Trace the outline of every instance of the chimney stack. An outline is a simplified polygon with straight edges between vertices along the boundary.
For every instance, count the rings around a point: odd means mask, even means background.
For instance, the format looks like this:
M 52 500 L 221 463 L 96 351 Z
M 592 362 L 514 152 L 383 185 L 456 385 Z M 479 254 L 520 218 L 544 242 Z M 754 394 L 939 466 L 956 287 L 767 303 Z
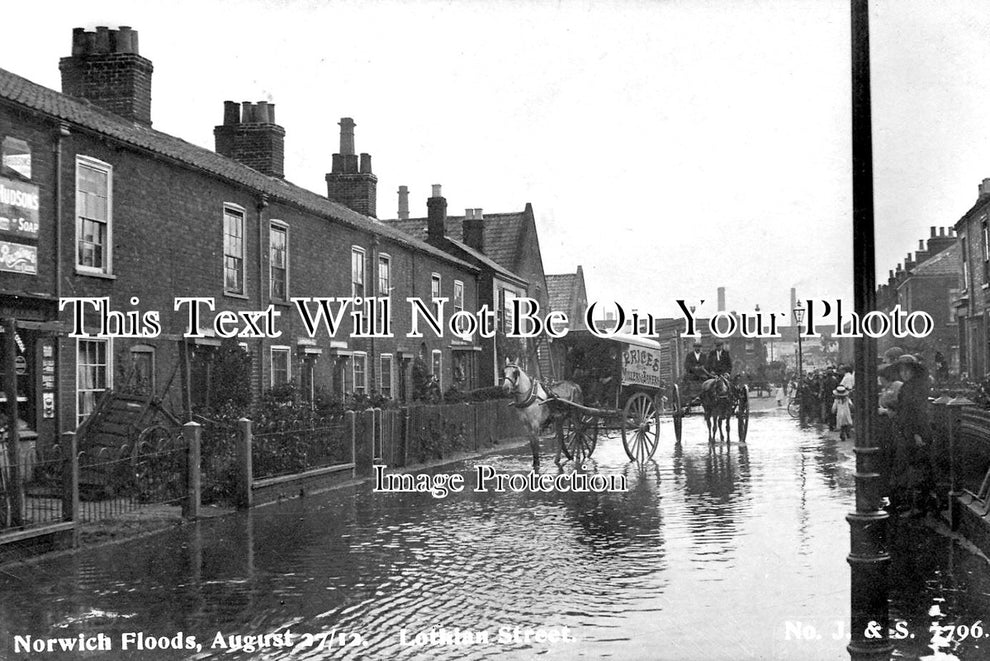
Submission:
M 405 220 L 409 219 L 409 195 L 408 186 L 404 185 L 400 185 L 398 191 L 398 220 Z
M 59 65 L 64 94 L 90 100 L 96 105 L 116 114 L 147 126 L 151 126 L 151 81 L 153 70 L 151 61 L 139 55 L 138 32 L 125 25 L 113 30 L 101 25 L 92 33 L 80 28 L 73 29 L 71 56 L 61 58 Z
M 978 187 L 978 201 L 984 198 L 985 196 L 990 195 L 990 178 L 984 178 Z
M 432 196 L 427 200 L 428 218 L 428 241 L 431 243 L 442 243 L 445 235 L 445 230 L 447 214 L 447 204 L 446 199 L 442 197 L 440 184 L 434 184 L 432 187 Z
M 717 290 L 717 311 L 720 312 L 725 311 L 725 287 L 719 287 Z
M 265 101 L 254 103 L 247 101 L 240 104 L 234 101 L 224 101 L 224 123 L 214 129 L 216 152 L 233 159 L 266 175 L 284 179 L 284 145 L 285 129 L 275 123 L 275 105 Z
M 352 118 L 345 117 L 340 119 L 340 151 L 332 155 L 332 169 L 325 177 L 327 184 L 328 198 L 344 205 L 359 213 L 377 218 L 377 178 L 372 171 L 371 156 L 367 153 L 355 154 L 354 128 L 356 124 Z
M 479 252 L 484 253 L 485 249 L 484 240 L 484 227 L 483 210 L 480 208 L 467 209 L 465 218 L 463 222 L 463 235 L 464 243 Z
M 938 228 L 939 232 L 936 237 L 935 230 L 937 228 L 931 227 L 932 236 L 928 239 L 927 248 L 929 257 L 933 256 L 941 252 L 947 248 L 955 244 L 956 240 L 952 235 L 952 230 L 944 227 Z

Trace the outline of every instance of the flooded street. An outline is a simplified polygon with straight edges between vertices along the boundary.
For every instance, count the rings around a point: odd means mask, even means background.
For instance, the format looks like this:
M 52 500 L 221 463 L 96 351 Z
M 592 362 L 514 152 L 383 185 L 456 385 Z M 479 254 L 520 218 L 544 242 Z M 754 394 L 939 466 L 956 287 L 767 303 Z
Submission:
M 7 566 L 0 576 L 0 658 L 38 658 L 31 654 L 14 654 L 14 637 L 57 638 L 104 633 L 113 649 L 86 653 L 85 658 L 442 659 L 550 658 L 567 659 L 844 659 L 849 614 L 848 513 L 853 503 L 850 449 L 815 428 L 800 429 L 786 412 L 753 413 L 747 445 L 707 445 L 701 416 L 686 418 L 683 445 L 675 448 L 671 428 L 664 427 L 656 460 L 641 468 L 627 462 L 618 433 L 600 439 L 590 470 L 627 477 L 628 493 L 474 493 L 474 465 L 487 464 L 502 472 L 528 472 L 525 449 L 502 452 L 439 470 L 465 473 L 466 490 L 438 500 L 427 494 L 374 494 L 369 485 L 189 525 L 144 539 L 32 564 Z M 973 624 L 990 612 L 986 562 L 931 525 L 900 521 L 893 530 L 892 621 L 901 620 L 910 637 L 897 641 L 899 658 L 917 658 L 938 651 L 966 659 L 985 658 L 986 652 L 969 639 L 960 645 L 931 632 L 931 624 Z M 487 643 L 452 645 L 428 639 L 432 629 L 490 636 Z M 229 652 L 230 636 L 278 634 L 251 651 Z M 138 634 L 184 648 L 194 636 L 192 649 L 139 650 Z M 131 633 L 129 650 L 120 649 L 123 635 Z

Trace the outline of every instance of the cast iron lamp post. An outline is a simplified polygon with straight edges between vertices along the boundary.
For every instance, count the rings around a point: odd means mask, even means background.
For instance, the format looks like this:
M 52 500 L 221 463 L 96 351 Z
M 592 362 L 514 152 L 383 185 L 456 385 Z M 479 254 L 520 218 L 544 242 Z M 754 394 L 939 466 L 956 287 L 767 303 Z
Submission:
M 796 326 L 798 345 L 798 356 L 797 360 L 798 366 L 798 384 L 800 388 L 803 377 L 803 359 L 802 350 L 801 327 L 804 318 L 805 310 L 801 302 L 799 300 L 793 311 Z

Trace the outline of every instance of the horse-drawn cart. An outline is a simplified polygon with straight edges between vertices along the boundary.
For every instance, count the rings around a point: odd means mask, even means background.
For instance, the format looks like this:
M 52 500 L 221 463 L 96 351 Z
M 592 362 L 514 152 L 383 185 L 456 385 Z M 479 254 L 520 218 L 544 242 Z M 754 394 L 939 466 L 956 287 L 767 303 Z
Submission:
M 600 426 L 621 429 L 624 449 L 631 460 L 645 462 L 653 456 L 659 444 L 660 413 L 663 407 L 661 372 L 661 346 L 657 342 L 639 337 L 619 335 L 608 338 L 599 337 L 587 331 L 573 331 L 560 340 L 566 347 L 565 378 L 581 387 L 583 403 L 552 397 L 545 402 L 562 422 L 557 434 L 562 434 L 562 449 L 569 458 L 579 463 L 590 456 L 594 451 Z

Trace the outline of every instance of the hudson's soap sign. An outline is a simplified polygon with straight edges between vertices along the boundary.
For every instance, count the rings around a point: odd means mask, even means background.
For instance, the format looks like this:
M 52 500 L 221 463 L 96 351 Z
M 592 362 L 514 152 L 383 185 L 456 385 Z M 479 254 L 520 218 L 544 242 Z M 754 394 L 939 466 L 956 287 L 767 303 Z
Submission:
M 36 185 L 0 177 L 0 232 L 11 235 L 35 240 L 38 236 L 39 226 L 39 193 Z
M 642 385 L 656 387 L 661 387 L 660 364 L 660 350 L 629 345 L 623 350 L 622 380 L 623 385 Z

